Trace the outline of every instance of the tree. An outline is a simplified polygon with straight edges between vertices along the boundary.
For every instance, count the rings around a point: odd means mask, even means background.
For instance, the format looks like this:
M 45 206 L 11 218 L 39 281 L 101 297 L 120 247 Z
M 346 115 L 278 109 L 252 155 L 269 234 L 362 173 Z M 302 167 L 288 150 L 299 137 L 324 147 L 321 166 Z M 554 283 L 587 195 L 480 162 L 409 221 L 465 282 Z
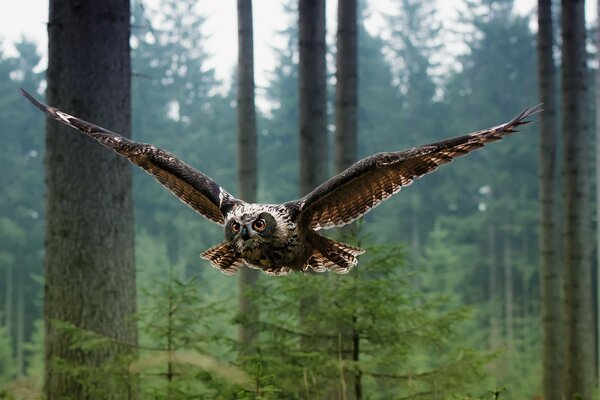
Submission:
M 43 128 L 43 121 L 39 117 L 39 111 L 33 108 L 22 107 L 23 98 L 18 93 L 19 86 L 32 91 L 38 90 L 43 73 L 34 72 L 34 67 L 41 61 L 35 43 L 22 40 L 14 44 L 18 54 L 14 57 L 7 57 L 0 53 L 1 92 L 0 129 L 3 133 L 4 144 L 0 150 L 0 169 L 11 172 L 0 178 L 0 185 L 3 189 L 0 198 L 0 235 L 3 239 L 0 249 L 0 308 L 2 312 L 2 322 L 11 340 L 16 361 L 16 375 L 24 374 L 24 343 L 29 340 L 34 321 L 40 317 L 41 285 L 37 277 L 41 275 L 42 265 L 44 221 L 43 164 L 43 136 L 39 134 Z
M 576 398 L 590 399 L 594 388 L 595 376 L 595 363 L 592 293 L 591 236 L 589 216 L 590 209 L 589 198 L 589 160 L 587 151 L 589 141 L 587 99 L 588 72 L 586 62 L 586 33 L 584 13 L 584 0 L 563 0 L 561 17 L 562 39 L 562 96 L 563 118 L 563 182 L 564 266 L 565 270 L 564 281 L 565 306 L 564 310 L 565 330 L 565 360 L 564 395 L 568 400 Z
M 358 86 L 357 37 L 357 0 L 338 1 L 337 53 L 335 111 L 336 120 L 335 129 L 334 164 L 335 173 L 341 172 L 356 161 L 357 153 L 357 105 L 358 99 L 357 90 Z
M 305 195 L 325 180 L 328 176 L 327 169 L 328 148 L 327 141 L 326 69 L 325 58 L 326 51 L 325 34 L 325 0 L 299 0 L 299 72 L 300 144 L 300 195 Z
M 273 70 L 270 74 L 269 84 L 265 89 L 267 98 L 272 105 L 269 118 L 260 119 L 262 127 L 259 139 L 259 148 L 270 157 L 264 157 L 259 165 L 261 182 L 266 184 L 259 184 L 261 194 L 267 202 L 285 202 L 293 199 L 299 188 L 298 169 L 298 157 L 290 157 L 291 154 L 297 154 L 299 138 L 298 132 L 299 120 L 298 48 L 299 42 L 297 1 L 288 1 L 283 4 L 288 27 L 279 34 L 285 38 L 285 44 L 279 49 L 275 49 L 275 60 Z
M 46 355 L 45 394 L 48 399 L 69 398 L 90 399 L 90 389 L 56 367 L 58 361 L 90 367 L 98 366 L 110 361 L 129 347 L 137 345 L 137 334 L 132 317 L 136 309 L 136 295 L 133 238 L 133 219 L 131 195 L 131 171 L 127 161 L 114 153 L 54 122 L 48 122 L 46 140 L 47 227 L 46 240 L 44 313 L 46 330 Z M 83 1 L 70 5 L 58 0 L 51 0 L 48 29 L 49 36 L 48 102 L 81 117 L 123 133 L 130 132 L 130 1 Z M 113 344 L 99 351 L 70 348 L 70 335 L 58 327 L 65 323 L 100 334 L 113 340 Z M 135 398 L 134 381 L 127 388 L 111 383 L 93 398 Z
M 238 79 L 237 102 L 238 163 L 238 196 L 248 202 L 256 202 L 257 187 L 256 118 L 254 88 L 253 35 L 252 14 L 252 0 L 238 0 Z M 239 337 L 243 351 L 248 351 L 257 335 L 256 324 L 258 303 L 253 302 L 247 295 L 248 288 L 255 285 L 259 276 L 259 270 L 247 268 L 241 268 L 239 279 L 239 311 L 244 320 L 240 327 Z
M 133 7 L 134 27 L 132 40 L 133 86 L 133 129 L 139 141 L 151 143 L 175 154 L 183 160 L 209 175 L 226 188 L 234 188 L 236 175 L 235 155 L 235 90 L 222 94 L 220 82 L 215 78 L 215 70 L 206 66 L 209 57 L 203 45 L 206 39 L 204 32 L 205 17 L 201 14 L 199 3 L 194 0 L 171 0 L 160 2 L 157 9 Z M 157 241 L 154 246 L 167 246 L 169 265 L 179 264 L 180 279 L 193 275 L 205 273 L 220 277 L 220 272 L 214 271 L 197 258 L 199 248 L 210 246 L 223 235 L 190 208 L 184 206 L 143 171 L 134 170 L 134 193 L 135 213 L 145 217 L 136 219 L 136 232 Z M 163 264 L 152 261 L 153 270 L 158 271 L 164 268 Z M 231 289 L 233 298 L 237 298 L 234 285 Z M 194 236 L 193 242 L 186 239 Z
M 295 274 L 283 279 L 261 281 L 255 294 L 262 302 L 260 321 L 261 333 L 259 342 L 260 346 L 255 358 L 266 383 L 274 385 L 280 390 L 276 398 L 295 399 L 313 399 L 322 398 L 333 390 L 341 394 L 338 398 L 393 398 L 436 399 L 463 398 L 470 386 L 483 379 L 481 367 L 486 358 L 463 345 L 464 339 L 456 332 L 467 316 L 465 309 L 455 308 L 450 311 L 440 311 L 447 299 L 420 290 L 412 285 L 412 273 L 406 264 L 402 248 L 397 245 L 368 247 L 360 266 L 347 275 L 329 279 L 317 274 L 303 275 Z M 294 311 L 294 306 L 305 297 L 306 292 L 319 293 L 324 301 L 317 302 L 305 318 L 299 317 Z M 317 343 L 337 341 L 337 348 L 305 349 L 303 340 Z M 354 388 L 346 378 L 346 371 L 355 373 Z M 349 330 L 340 333 L 334 330 L 342 324 L 350 324 Z M 344 388 L 350 389 L 354 396 L 345 397 Z M 256 367 L 248 373 L 256 374 Z
M 538 40 L 537 44 L 538 60 L 538 89 L 540 100 L 544 106 L 544 111 L 540 118 L 541 127 L 539 172 L 540 224 L 539 244 L 540 260 L 541 317 L 542 323 L 542 361 L 543 375 L 542 379 L 543 399 L 558 400 L 562 399 L 562 343 L 560 309 L 561 300 L 560 293 L 560 271 L 556 251 L 558 244 L 556 217 L 556 163 L 557 137 L 556 114 L 557 110 L 556 99 L 556 76 L 553 53 L 554 48 L 552 8 L 552 0 L 538 0 Z
M 334 164 L 335 173 L 340 173 L 353 164 L 357 157 L 358 76 L 357 37 L 358 30 L 357 17 L 357 0 L 338 1 L 338 9 L 335 101 Z M 358 399 L 362 398 L 361 387 L 359 383 L 360 378 L 353 370 L 345 370 L 344 374 L 345 386 L 331 392 L 329 398 L 341 398 Z M 355 316 L 351 316 L 347 321 L 342 321 L 335 331 L 341 335 L 346 334 L 352 336 L 352 322 Z M 345 341 L 340 357 L 347 360 L 352 359 L 354 352 L 347 351 L 350 347 L 349 341 Z M 340 344 L 335 338 L 332 344 L 332 349 L 337 349 Z M 343 231 L 348 232 L 354 227 L 348 227 Z

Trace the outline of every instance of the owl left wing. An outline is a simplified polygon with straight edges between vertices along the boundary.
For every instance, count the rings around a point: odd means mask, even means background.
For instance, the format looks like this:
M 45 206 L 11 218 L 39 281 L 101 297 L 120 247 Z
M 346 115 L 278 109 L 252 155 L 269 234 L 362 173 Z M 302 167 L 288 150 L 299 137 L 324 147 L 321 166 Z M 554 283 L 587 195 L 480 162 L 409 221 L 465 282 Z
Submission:
M 38 101 L 22 88 L 20 92 L 38 108 L 52 118 L 64 124 L 71 126 L 125 157 L 151 174 L 155 179 L 192 208 L 207 218 L 221 225 L 225 225 L 225 216 L 232 206 L 242 201 L 236 199 L 209 177 L 178 159 L 170 153 L 151 145 L 132 141 L 118 134 L 63 112 Z
M 541 105 L 526 109 L 510 121 L 501 125 L 461 136 L 399 152 L 379 153 L 361 160 L 322 184 L 302 198 L 285 204 L 292 210 L 296 210 L 297 220 L 315 230 L 342 226 L 352 222 L 422 176 L 434 171 L 440 166 L 483 146 L 489 142 L 497 141 L 508 135 L 517 131 L 517 127 L 529 122 L 526 118 L 541 111 Z

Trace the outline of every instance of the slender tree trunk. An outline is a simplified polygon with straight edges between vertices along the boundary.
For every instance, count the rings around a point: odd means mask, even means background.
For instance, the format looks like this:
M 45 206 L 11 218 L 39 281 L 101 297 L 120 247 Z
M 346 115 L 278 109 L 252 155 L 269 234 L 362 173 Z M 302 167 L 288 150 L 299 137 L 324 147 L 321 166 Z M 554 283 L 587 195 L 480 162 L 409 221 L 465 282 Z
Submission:
M 326 91 L 326 70 L 325 57 L 326 53 L 325 32 L 325 0 L 299 0 L 299 71 L 300 143 L 300 189 L 301 195 L 308 193 L 328 177 L 327 169 L 328 147 Z
M 590 178 L 588 172 L 590 166 L 587 151 L 590 141 L 588 137 L 587 94 L 587 72 L 585 42 L 586 35 L 583 0 L 562 0 L 562 13 L 561 20 L 563 49 L 562 53 L 563 61 L 563 110 L 564 176 L 564 247 L 565 269 L 565 378 L 564 385 L 565 397 L 570 400 L 579 397 L 583 399 L 591 399 L 595 385 L 593 308 L 592 303 L 591 267 L 589 186 Z
M 542 334 L 542 361 L 543 375 L 542 380 L 543 398 L 547 400 L 560 400 L 562 396 L 562 384 L 563 348 L 561 326 L 561 287 L 560 270 L 556 250 L 558 246 L 556 202 L 557 188 L 557 125 L 556 72 L 553 55 L 554 45 L 552 11 L 552 0 L 538 0 L 538 83 L 540 100 L 545 106 L 540 118 L 541 125 L 539 171 L 540 233 L 539 237 Z
M 255 110 L 253 44 L 252 0 L 238 0 L 237 4 L 238 10 L 238 75 L 237 108 L 238 156 L 238 186 L 239 196 L 247 202 L 255 202 L 257 189 L 256 122 L 256 114 Z M 258 303 L 249 298 L 248 291 L 258 280 L 258 270 L 247 268 L 241 268 L 239 279 L 239 312 L 247 320 L 240 325 L 239 337 L 243 352 L 249 352 L 257 337 Z
M 325 8 L 325 0 L 299 0 L 299 102 L 299 162 L 300 176 L 299 189 L 301 195 L 305 195 L 326 179 L 328 175 L 327 170 L 328 146 L 326 88 L 326 75 Z M 310 315 L 312 306 L 318 301 L 318 293 L 309 293 L 301 300 L 299 306 L 300 322 L 301 326 L 307 327 L 306 316 Z M 316 350 L 330 345 L 330 343 L 321 343 L 305 338 L 301 338 L 301 346 L 303 350 Z M 316 331 L 321 329 L 314 324 L 309 328 Z
M 596 160 L 596 242 L 596 297 L 597 304 L 596 311 L 597 324 L 600 324 L 600 300 L 600 216 L 600 132 L 600 110 L 600 83 L 600 69 L 596 68 L 596 74 L 596 146 L 595 150 Z M 597 373 L 600 373 L 600 342 L 600 325 L 596 325 L 596 342 L 597 348 L 596 361 Z M 600 23 L 600 0 L 598 0 L 597 9 L 597 23 Z M 597 43 L 600 43 L 600 29 L 597 30 Z M 597 58 L 600 62 L 600 52 L 597 52 Z M 600 381 L 600 376 L 596 378 Z
M 513 269 L 513 260 L 511 243 L 509 239 L 506 239 L 504 243 L 503 265 L 504 279 L 504 304 L 505 326 L 505 334 L 506 346 L 510 354 L 511 359 L 514 352 L 514 292 Z
M 334 165 L 336 173 L 341 172 L 354 163 L 357 157 L 357 105 L 358 97 L 357 93 L 358 77 L 357 54 L 357 0 L 338 1 L 337 53 L 335 110 L 336 116 L 334 152 Z
M 133 218 L 131 194 L 131 170 L 127 161 L 92 140 L 54 121 L 48 121 L 46 140 L 46 176 L 47 202 L 44 313 L 46 333 L 46 353 L 45 394 L 48 400 L 65 398 L 80 399 L 135 399 L 135 383 L 120 385 L 121 380 L 105 380 L 101 391 L 82 383 L 55 366 L 57 357 L 78 367 L 95 369 L 138 344 L 135 323 L 131 318 L 136 310 L 136 294 L 133 241 Z M 47 77 L 49 103 L 73 114 L 126 134 L 130 131 L 130 52 L 129 43 L 130 5 L 128 0 L 82 0 L 75 2 L 51 0 L 48 25 L 49 45 L 49 59 Z M 103 348 L 84 351 L 71 348 L 73 337 L 56 325 L 54 321 L 64 321 L 80 328 L 92 331 L 115 340 Z M 127 343 L 126 347 L 116 343 Z
M 16 375 L 19 376 L 24 374 L 24 354 L 25 332 L 25 287 L 24 283 L 25 269 L 26 268 L 25 264 L 21 263 L 17 271 L 16 287 L 17 289 L 16 318 L 15 341 L 15 347 Z
M 6 329 L 7 335 L 12 338 L 12 325 L 13 293 L 12 291 L 14 283 L 13 280 L 13 265 L 8 265 L 6 268 L 5 294 L 4 317 L 4 325 Z
M 501 327 L 500 323 L 501 319 L 500 303 L 499 300 L 500 296 L 498 284 L 499 280 L 498 274 L 496 240 L 496 228 L 494 224 L 490 224 L 488 231 L 489 261 L 489 266 L 490 270 L 489 275 L 489 292 L 490 314 L 490 328 L 489 347 L 492 351 L 496 351 L 501 347 L 500 343 L 501 333 L 500 334 Z
M 336 173 L 340 173 L 354 163 L 357 157 L 357 89 L 358 85 L 357 34 L 357 0 L 352 0 L 338 1 L 337 31 L 336 80 L 335 107 L 334 168 Z M 338 327 L 340 338 L 341 358 L 345 360 L 349 359 L 357 362 L 360 356 L 358 332 L 354 331 L 355 321 L 345 322 Z M 362 395 L 361 391 L 360 372 L 345 367 L 343 373 L 343 385 L 332 392 L 328 397 L 334 399 L 355 399 Z M 354 230 L 355 226 L 348 226 L 344 231 L 350 234 Z M 358 279 L 357 274 L 353 279 Z

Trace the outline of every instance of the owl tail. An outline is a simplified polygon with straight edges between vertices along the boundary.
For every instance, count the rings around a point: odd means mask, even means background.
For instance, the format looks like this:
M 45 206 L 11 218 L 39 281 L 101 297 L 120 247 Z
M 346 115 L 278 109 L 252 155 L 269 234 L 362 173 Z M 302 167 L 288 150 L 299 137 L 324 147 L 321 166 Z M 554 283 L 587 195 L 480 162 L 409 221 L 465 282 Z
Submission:
M 224 274 L 231 275 L 237 272 L 244 263 L 239 254 L 226 242 L 222 242 L 206 250 L 200 254 L 200 257 L 207 260 L 216 268 L 220 269 Z
M 323 272 L 327 270 L 342 274 L 348 273 L 358 262 L 357 256 L 366 252 L 363 249 L 320 236 L 316 235 L 310 240 L 314 249 L 313 253 L 307 262 L 307 266 L 317 272 Z

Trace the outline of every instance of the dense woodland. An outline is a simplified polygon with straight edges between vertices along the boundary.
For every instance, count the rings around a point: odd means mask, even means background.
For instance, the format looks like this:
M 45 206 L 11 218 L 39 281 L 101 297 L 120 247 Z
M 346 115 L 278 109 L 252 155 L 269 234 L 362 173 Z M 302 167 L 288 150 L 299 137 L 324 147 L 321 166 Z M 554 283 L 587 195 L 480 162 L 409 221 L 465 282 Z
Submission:
M 250 0 L 238 0 L 240 62 L 230 84 L 219 81 L 206 64 L 211 56 L 204 48 L 202 1 L 165 0 L 155 9 L 142 2 L 84 1 L 85 16 L 60 14 L 60 0 L 50 0 L 48 75 L 40 66 L 40 48 L 25 39 L 15 44 L 18 56 L 0 55 L 0 187 L 0 398 L 145 399 L 449 399 L 529 399 L 590 398 L 597 391 L 596 364 L 595 261 L 593 160 L 594 84 L 595 30 L 585 31 L 582 0 L 557 2 L 539 0 L 539 9 L 525 15 L 515 13 L 513 0 L 464 0 L 458 21 L 443 20 L 433 1 L 399 0 L 384 21 L 385 38 L 374 35 L 363 26 L 374 2 L 359 0 L 356 9 L 339 10 L 339 21 L 325 21 L 323 1 L 286 1 L 288 28 L 278 33 L 287 45 L 277 49 L 268 86 L 255 88 L 252 76 L 252 25 Z M 399 150 L 503 123 L 525 108 L 543 101 L 547 110 L 517 134 L 429 174 L 370 213 L 351 228 L 334 233 L 369 250 L 349 274 L 294 274 L 281 278 L 249 273 L 226 277 L 197 255 L 222 239 L 222 230 L 185 206 L 141 170 L 133 169 L 133 188 L 129 190 L 129 165 L 98 144 L 82 140 L 73 130 L 44 122 L 44 116 L 17 93 L 20 86 L 66 111 L 170 151 L 245 200 L 273 203 L 293 200 L 355 160 L 377 152 Z M 87 3 L 113 7 L 124 31 L 94 39 L 97 28 L 76 36 L 96 10 Z M 356 83 L 355 107 L 348 107 L 343 87 Z M 305 55 L 321 30 L 321 54 Z M 269 110 L 254 107 L 254 92 L 265 96 Z M 56 23 L 52 15 L 80 20 L 72 25 Z M 356 51 L 343 35 L 355 32 Z M 317 132 L 307 143 L 299 132 Z M 358 66 L 354 76 L 339 73 L 353 66 Z M 65 187 L 79 194 L 65 196 Z

